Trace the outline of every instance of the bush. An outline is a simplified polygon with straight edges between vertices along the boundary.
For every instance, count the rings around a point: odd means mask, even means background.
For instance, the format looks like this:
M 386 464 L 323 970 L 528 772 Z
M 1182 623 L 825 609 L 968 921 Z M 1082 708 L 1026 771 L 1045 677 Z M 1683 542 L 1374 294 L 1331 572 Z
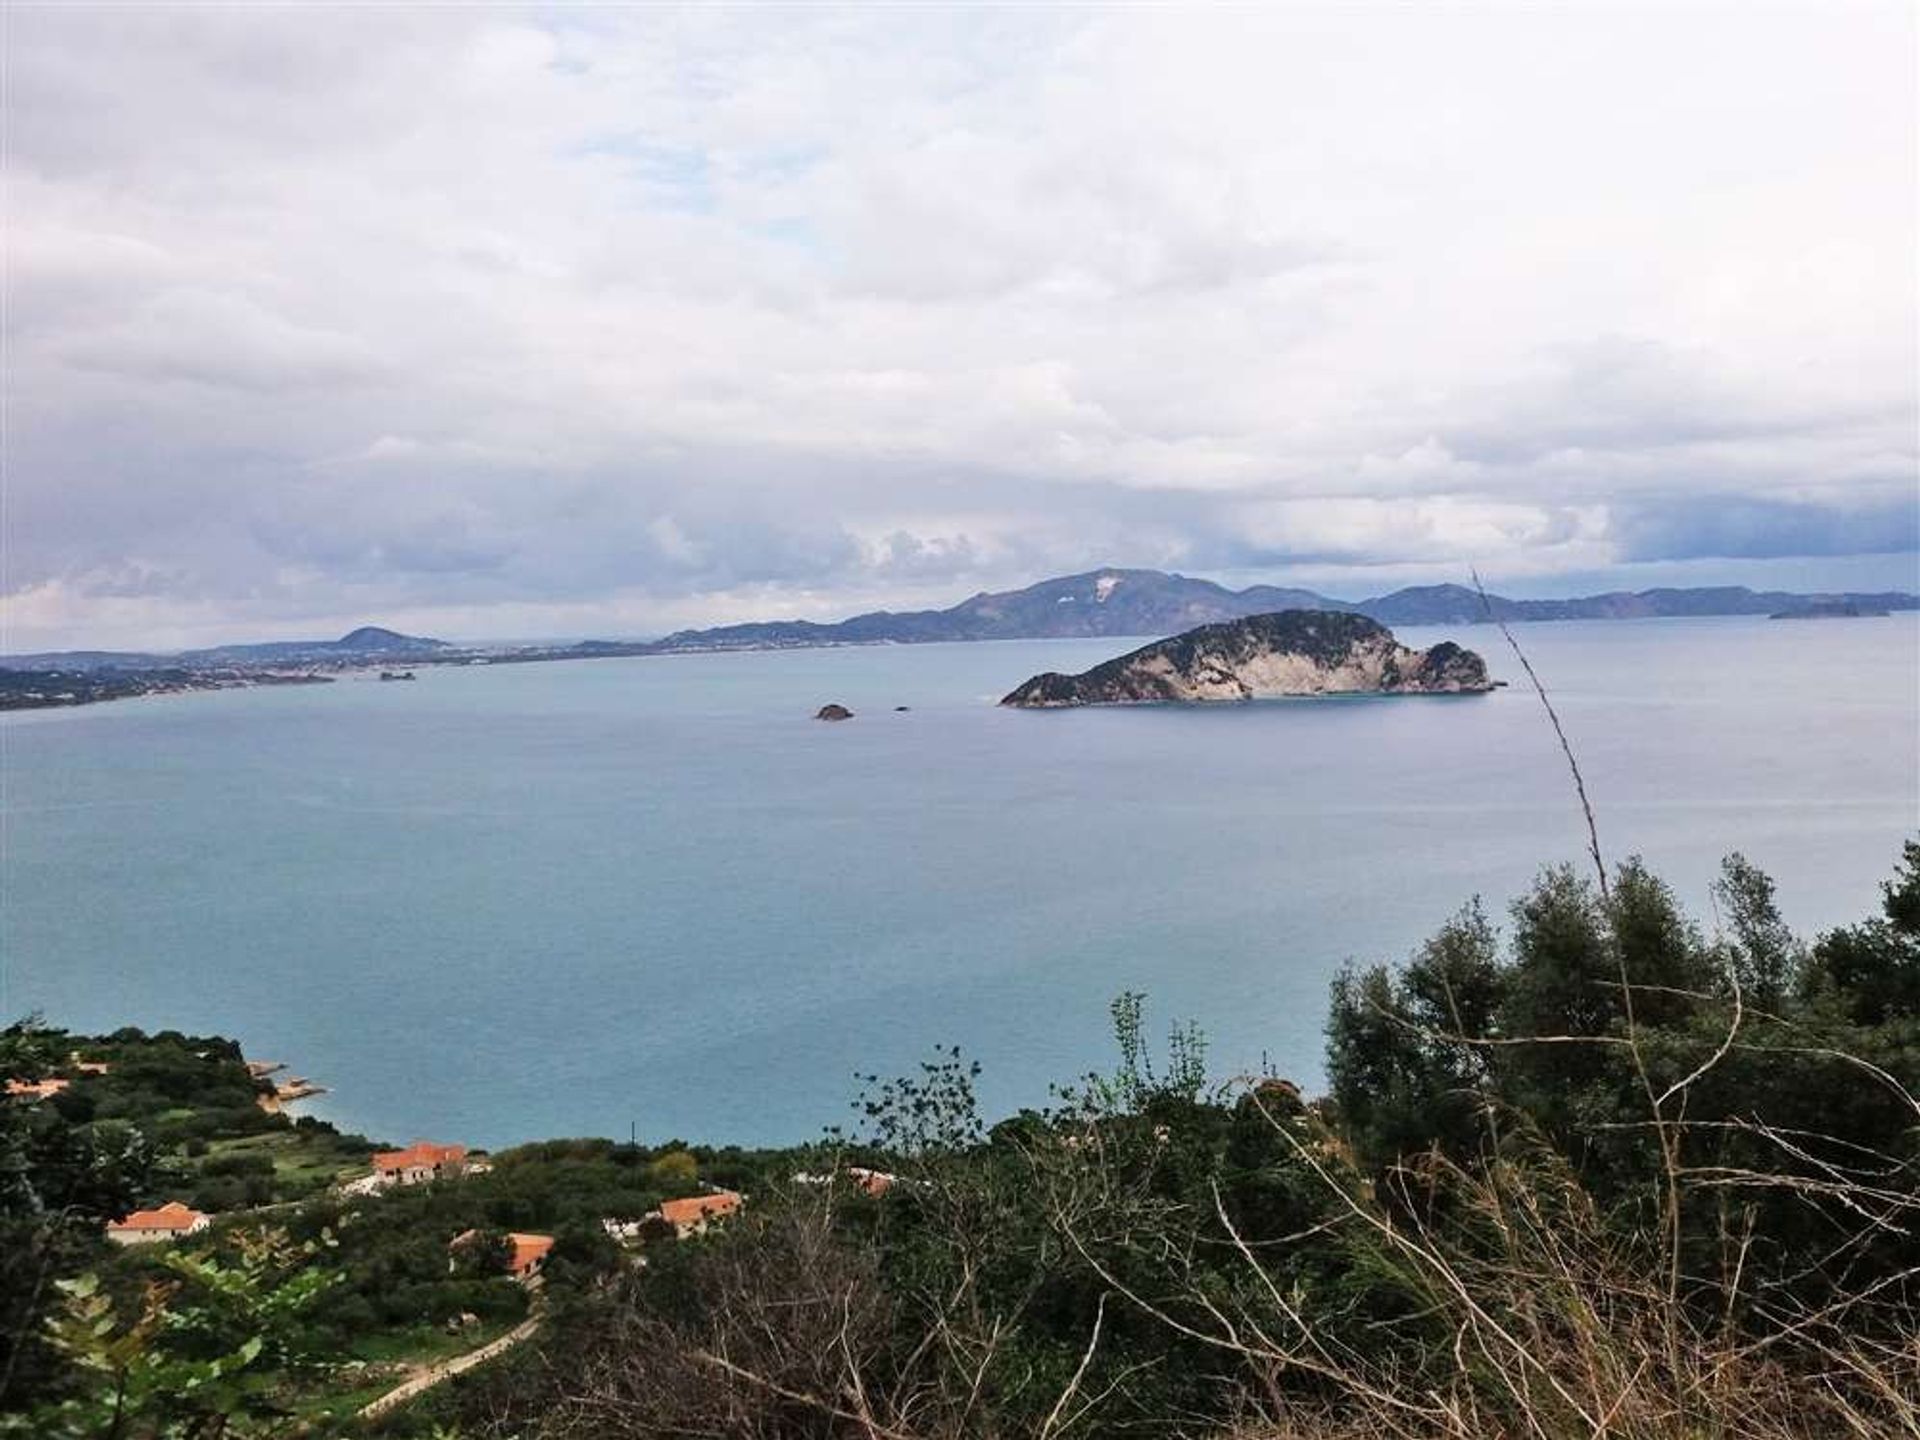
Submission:
M 1198 1035 L 1176 1027 L 1170 1061 L 1149 1064 L 1138 996 L 1115 1005 L 1121 1068 L 1063 1094 L 1060 1106 L 984 1129 L 974 1108 L 972 1068 L 947 1051 L 909 1078 L 869 1087 L 861 1144 L 792 1167 L 834 1176 L 857 1159 L 898 1177 L 879 1199 L 842 1184 L 758 1185 L 749 1211 L 711 1237 L 650 1249 L 648 1269 L 568 1312 L 569 1334 L 485 1421 L 485 1433 L 574 1440 L 690 1434 L 928 1440 L 1073 1434 L 1232 1435 L 1242 1440 L 1548 1440 L 1604 1434 L 1644 1440 L 1920 1435 L 1920 1014 L 1907 1014 L 1907 948 L 1920 913 L 1920 850 L 1911 850 L 1885 916 L 1805 948 L 1783 931 L 1766 878 L 1735 858 L 1721 882 L 1732 933 L 1704 936 L 1646 867 L 1628 862 L 1605 887 L 1550 869 L 1516 904 L 1504 939 L 1474 905 L 1401 965 L 1350 969 L 1336 984 L 1328 1029 L 1332 1101 L 1311 1103 L 1274 1078 L 1206 1090 Z
M 247 1194 L 242 1182 L 234 1177 L 211 1177 L 200 1179 L 188 1201 L 193 1208 L 209 1212 L 217 1212 L 238 1209 L 247 1203 Z
M 664 1189 L 690 1189 L 697 1183 L 699 1171 L 698 1162 L 685 1148 L 665 1152 L 653 1160 L 647 1167 L 648 1179 Z

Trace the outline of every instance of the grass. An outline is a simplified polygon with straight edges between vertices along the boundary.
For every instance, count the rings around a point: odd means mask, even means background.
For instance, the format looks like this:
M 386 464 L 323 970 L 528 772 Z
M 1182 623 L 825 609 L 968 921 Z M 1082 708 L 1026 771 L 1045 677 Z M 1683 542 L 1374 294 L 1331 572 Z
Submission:
M 204 1170 L 207 1161 L 230 1156 L 263 1156 L 271 1160 L 277 1198 L 283 1201 L 306 1198 L 366 1169 L 366 1153 L 356 1146 L 344 1146 L 338 1137 L 322 1132 L 281 1130 L 210 1140 L 205 1155 L 197 1158 L 196 1170 Z
M 385 1332 L 368 1335 L 355 1341 L 348 1349 L 352 1358 L 374 1364 L 424 1365 L 456 1357 L 490 1342 L 520 1322 L 516 1319 L 486 1321 L 455 1334 L 438 1327 L 420 1327 L 414 1330 Z
M 453 1335 L 438 1327 L 424 1326 L 409 1330 L 376 1333 L 360 1337 L 346 1351 L 352 1366 L 304 1387 L 284 1399 L 288 1410 L 299 1418 L 350 1417 L 404 1381 L 409 1371 L 447 1361 L 493 1342 L 519 1322 L 515 1319 L 487 1321 Z

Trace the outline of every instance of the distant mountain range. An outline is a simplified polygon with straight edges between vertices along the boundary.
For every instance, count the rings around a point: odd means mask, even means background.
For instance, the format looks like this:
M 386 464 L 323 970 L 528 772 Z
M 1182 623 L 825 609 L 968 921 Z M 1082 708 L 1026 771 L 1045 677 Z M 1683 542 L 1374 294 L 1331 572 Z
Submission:
M 331 668 L 384 661 L 522 661 L 837 645 L 1014 639 L 1169 636 L 1203 625 L 1296 608 L 1357 613 L 1389 626 L 1466 625 L 1485 622 L 1488 611 L 1506 621 L 1598 620 L 1776 614 L 1822 608 L 1866 612 L 1920 609 L 1920 596 L 1901 592 L 1804 594 L 1733 587 L 1651 589 L 1554 600 L 1516 600 L 1450 584 L 1407 588 L 1352 603 L 1303 589 L 1259 585 L 1236 591 L 1210 581 L 1153 570 L 1108 568 L 1046 580 L 1013 592 L 981 592 L 947 609 L 861 614 L 840 622 L 768 621 L 682 631 L 651 641 L 590 640 L 568 645 L 464 646 L 368 626 L 331 641 L 267 642 L 165 654 L 86 651 L 0 657 L 0 668 L 15 670 L 145 670 L 163 666 L 195 670 L 317 665 Z
M 678 632 L 644 648 L 655 652 L 869 643 L 1044 638 L 1164 636 L 1212 623 L 1296 608 L 1358 613 L 1387 625 L 1462 625 L 1485 622 L 1488 610 L 1507 621 L 1766 615 L 1821 604 L 1884 610 L 1920 608 L 1920 597 L 1905 593 L 1805 595 L 1734 587 L 1652 589 L 1556 600 L 1514 600 L 1451 584 L 1408 588 L 1351 603 L 1302 589 L 1256 586 L 1236 591 L 1210 581 L 1152 570 L 1111 568 L 1046 580 L 1018 591 L 978 594 L 946 610 L 868 613 L 832 625 L 801 621 L 760 622 Z

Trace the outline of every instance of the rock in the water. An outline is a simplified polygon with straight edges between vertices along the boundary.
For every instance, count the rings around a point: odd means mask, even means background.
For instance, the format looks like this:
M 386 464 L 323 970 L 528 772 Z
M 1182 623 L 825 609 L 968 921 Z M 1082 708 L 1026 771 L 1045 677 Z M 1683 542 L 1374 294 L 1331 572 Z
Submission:
M 824 721 L 843 721 L 853 718 L 853 712 L 846 707 L 837 703 L 829 703 L 819 710 L 814 718 Z
M 1002 705 L 1030 708 L 1145 702 L 1200 702 L 1327 694 L 1477 693 L 1494 689 L 1481 656 L 1448 641 L 1421 652 L 1399 644 L 1385 626 L 1363 616 L 1344 612 L 1291 610 L 1208 625 L 1154 643 L 1074 676 L 1048 672 L 1031 678 L 1003 699 Z

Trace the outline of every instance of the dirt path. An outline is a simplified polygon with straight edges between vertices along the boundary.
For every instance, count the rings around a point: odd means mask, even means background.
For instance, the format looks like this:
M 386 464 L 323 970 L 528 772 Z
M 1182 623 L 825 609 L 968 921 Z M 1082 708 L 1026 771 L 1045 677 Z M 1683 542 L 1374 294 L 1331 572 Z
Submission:
M 541 1318 L 537 1308 L 524 1321 L 496 1339 L 471 1351 L 420 1370 L 396 1387 L 377 1398 L 359 1411 L 360 1418 L 373 1418 L 386 1413 L 451 1378 L 487 1362 L 529 1338 L 537 1331 Z

